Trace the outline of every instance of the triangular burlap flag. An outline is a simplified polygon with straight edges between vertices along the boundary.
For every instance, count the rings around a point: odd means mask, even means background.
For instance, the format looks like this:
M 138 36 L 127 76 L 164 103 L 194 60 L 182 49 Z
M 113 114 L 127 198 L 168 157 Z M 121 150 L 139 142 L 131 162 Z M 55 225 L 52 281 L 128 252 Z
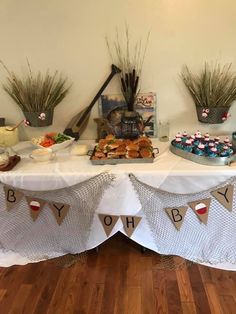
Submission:
M 30 209 L 30 213 L 33 220 L 34 221 L 36 220 L 40 212 L 44 206 L 46 202 L 46 201 L 37 198 L 29 197 L 26 196 L 26 199 Z
M 204 223 L 206 225 L 208 220 L 209 208 L 210 208 L 211 198 L 206 198 L 208 199 L 203 199 L 191 202 L 188 203 L 188 204 L 196 214 L 200 221 Z
M 132 235 L 139 223 L 142 218 L 143 217 L 135 216 L 130 216 L 122 215 L 120 216 L 123 224 L 124 229 L 126 233 L 130 238 Z
M 111 233 L 113 229 L 119 218 L 119 216 L 106 214 L 98 214 L 99 218 L 101 222 L 105 232 L 107 236 L 108 237 Z
M 58 224 L 60 225 L 66 216 L 70 207 L 70 205 L 65 204 L 61 203 L 51 202 L 52 203 L 48 203 L 48 204 L 52 211 L 56 219 Z
M 17 190 L 12 187 L 4 186 L 4 190 L 6 203 L 6 207 L 8 211 L 10 210 L 23 198 L 24 194 L 21 192 Z
M 178 231 L 179 230 L 180 230 L 182 224 L 187 210 L 187 206 L 182 206 L 184 207 L 169 208 L 165 208 L 165 210 L 173 223 Z
M 212 195 L 216 198 L 218 202 L 224 206 L 224 207 L 230 211 L 232 211 L 233 197 L 234 190 L 234 186 L 230 184 L 222 188 L 220 188 L 216 190 L 211 192 Z

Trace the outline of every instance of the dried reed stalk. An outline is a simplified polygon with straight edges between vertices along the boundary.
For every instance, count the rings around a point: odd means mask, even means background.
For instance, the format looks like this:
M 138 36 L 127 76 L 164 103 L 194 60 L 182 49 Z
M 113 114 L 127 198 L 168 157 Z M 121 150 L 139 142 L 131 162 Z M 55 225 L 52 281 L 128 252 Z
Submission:
M 129 112 L 134 110 L 134 105 L 139 89 L 140 77 L 147 48 L 150 36 L 150 32 L 148 33 L 144 46 L 142 40 L 139 40 L 131 47 L 130 35 L 128 26 L 126 24 L 125 29 L 125 35 L 123 40 L 119 33 L 118 29 L 116 29 L 116 36 L 114 41 L 110 41 L 106 36 L 106 42 L 109 54 L 113 63 L 117 65 L 121 70 L 120 76 L 121 84 L 121 88 L 122 92 L 127 104 Z
M 22 111 L 29 112 L 44 112 L 48 110 L 54 109 L 65 97 L 69 91 L 70 87 L 66 87 L 67 78 L 63 78 L 56 70 L 53 75 L 50 75 L 48 70 L 44 76 L 39 71 L 36 75 L 32 71 L 29 63 L 27 59 L 28 69 L 28 73 L 25 77 L 21 78 L 7 68 L 5 64 L 0 60 L 0 62 L 7 72 L 8 76 L 5 84 L 2 85 L 4 89 L 14 101 L 18 104 Z
M 182 71 L 181 76 L 185 85 L 190 93 L 196 105 L 196 106 L 205 108 L 212 107 L 230 107 L 233 101 L 236 100 L 236 77 L 235 73 L 231 72 L 231 64 L 226 64 L 222 66 L 218 63 L 210 66 L 206 61 L 204 68 L 199 75 L 193 74 L 186 65 L 184 67 Z

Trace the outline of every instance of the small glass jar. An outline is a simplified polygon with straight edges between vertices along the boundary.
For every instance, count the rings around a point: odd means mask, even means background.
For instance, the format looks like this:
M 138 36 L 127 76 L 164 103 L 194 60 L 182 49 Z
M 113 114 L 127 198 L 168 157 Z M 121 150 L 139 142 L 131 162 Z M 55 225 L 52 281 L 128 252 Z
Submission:
M 9 161 L 9 153 L 5 150 L 2 148 L 0 148 L 0 167 L 2 168 L 8 165 Z
M 163 142 L 168 141 L 169 141 L 169 133 L 170 125 L 168 120 L 162 120 L 158 121 L 158 135 L 159 141 Z

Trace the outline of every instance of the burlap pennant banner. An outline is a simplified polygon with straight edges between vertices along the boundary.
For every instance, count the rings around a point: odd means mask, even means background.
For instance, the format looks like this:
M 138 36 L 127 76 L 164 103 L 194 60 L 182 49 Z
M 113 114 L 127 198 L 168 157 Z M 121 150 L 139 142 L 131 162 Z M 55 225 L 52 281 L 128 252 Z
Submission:
M 122 221 L 123 225 L 125 231 L 129 238 L 130 237 L 131 237 L 133 233 L 137 227 L 142 218 L 143 217 L 135 216 L 130 216 L 122 215 L 120 216 Z
M 8 211 L 10 210 L 23 198 L 24 194 L 21 192 L 17 190 L 12 187 L 4 186 L 4 190 L 6 203 L 6 207 Z
M 62 222 L 66 216 L 69 210 L 70 206 L 70 205 L 65 204 L 61 203 L 51 202 L 49 203 L 48 201 L 48 204 L 52 211 L 55 217 L 58 224 L 59 225 L 61 225 Z
M 211 198 L 206 198 L 208 199 L 202 199 L 197 201 L 189 202 L 188 204 L 196 214 L 200 221 L 204 223 L 206 226 L 208 219 L 209 211 L 211 200 Z
M 165 210 L 167 213 L 172 222 L 178 231 L 181 227 L 185 217 L 187 209 L 187 206 L 182 206 L 184 207 L 169 208 L 165 208 Z
M 234 186 L 231 184 L 228 185 L 222 188 L 220 188 L 216 190 L 211 192 L 211 193 L 221 205 L 223 205 L 227 210 L 232 211 L 233 197 L 234 190 Z
M 46 201 L 42 200 L 42 199 L 30 197 L 26 196 L 26 199 L 29 206 L 31 216 L 34 222 L 37 218 L 46 203 Z
M 111 233 L 120 216 L 114 215 L 102 214 L 98 214 L 100 220 L 105 232 L 108 238 Z

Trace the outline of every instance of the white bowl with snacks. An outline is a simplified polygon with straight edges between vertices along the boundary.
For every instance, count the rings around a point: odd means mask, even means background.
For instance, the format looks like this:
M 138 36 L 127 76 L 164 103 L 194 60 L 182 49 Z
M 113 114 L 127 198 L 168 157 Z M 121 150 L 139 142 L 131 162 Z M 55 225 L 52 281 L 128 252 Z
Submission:
M 67 148 L 68 146 L 72 144 L 75 139 L 62 133 L 48 133 L 43 136 L 36 138 L 31 139 L 31 143 L 36 147 L 41 148 L 50 148 L 53 152 Z

